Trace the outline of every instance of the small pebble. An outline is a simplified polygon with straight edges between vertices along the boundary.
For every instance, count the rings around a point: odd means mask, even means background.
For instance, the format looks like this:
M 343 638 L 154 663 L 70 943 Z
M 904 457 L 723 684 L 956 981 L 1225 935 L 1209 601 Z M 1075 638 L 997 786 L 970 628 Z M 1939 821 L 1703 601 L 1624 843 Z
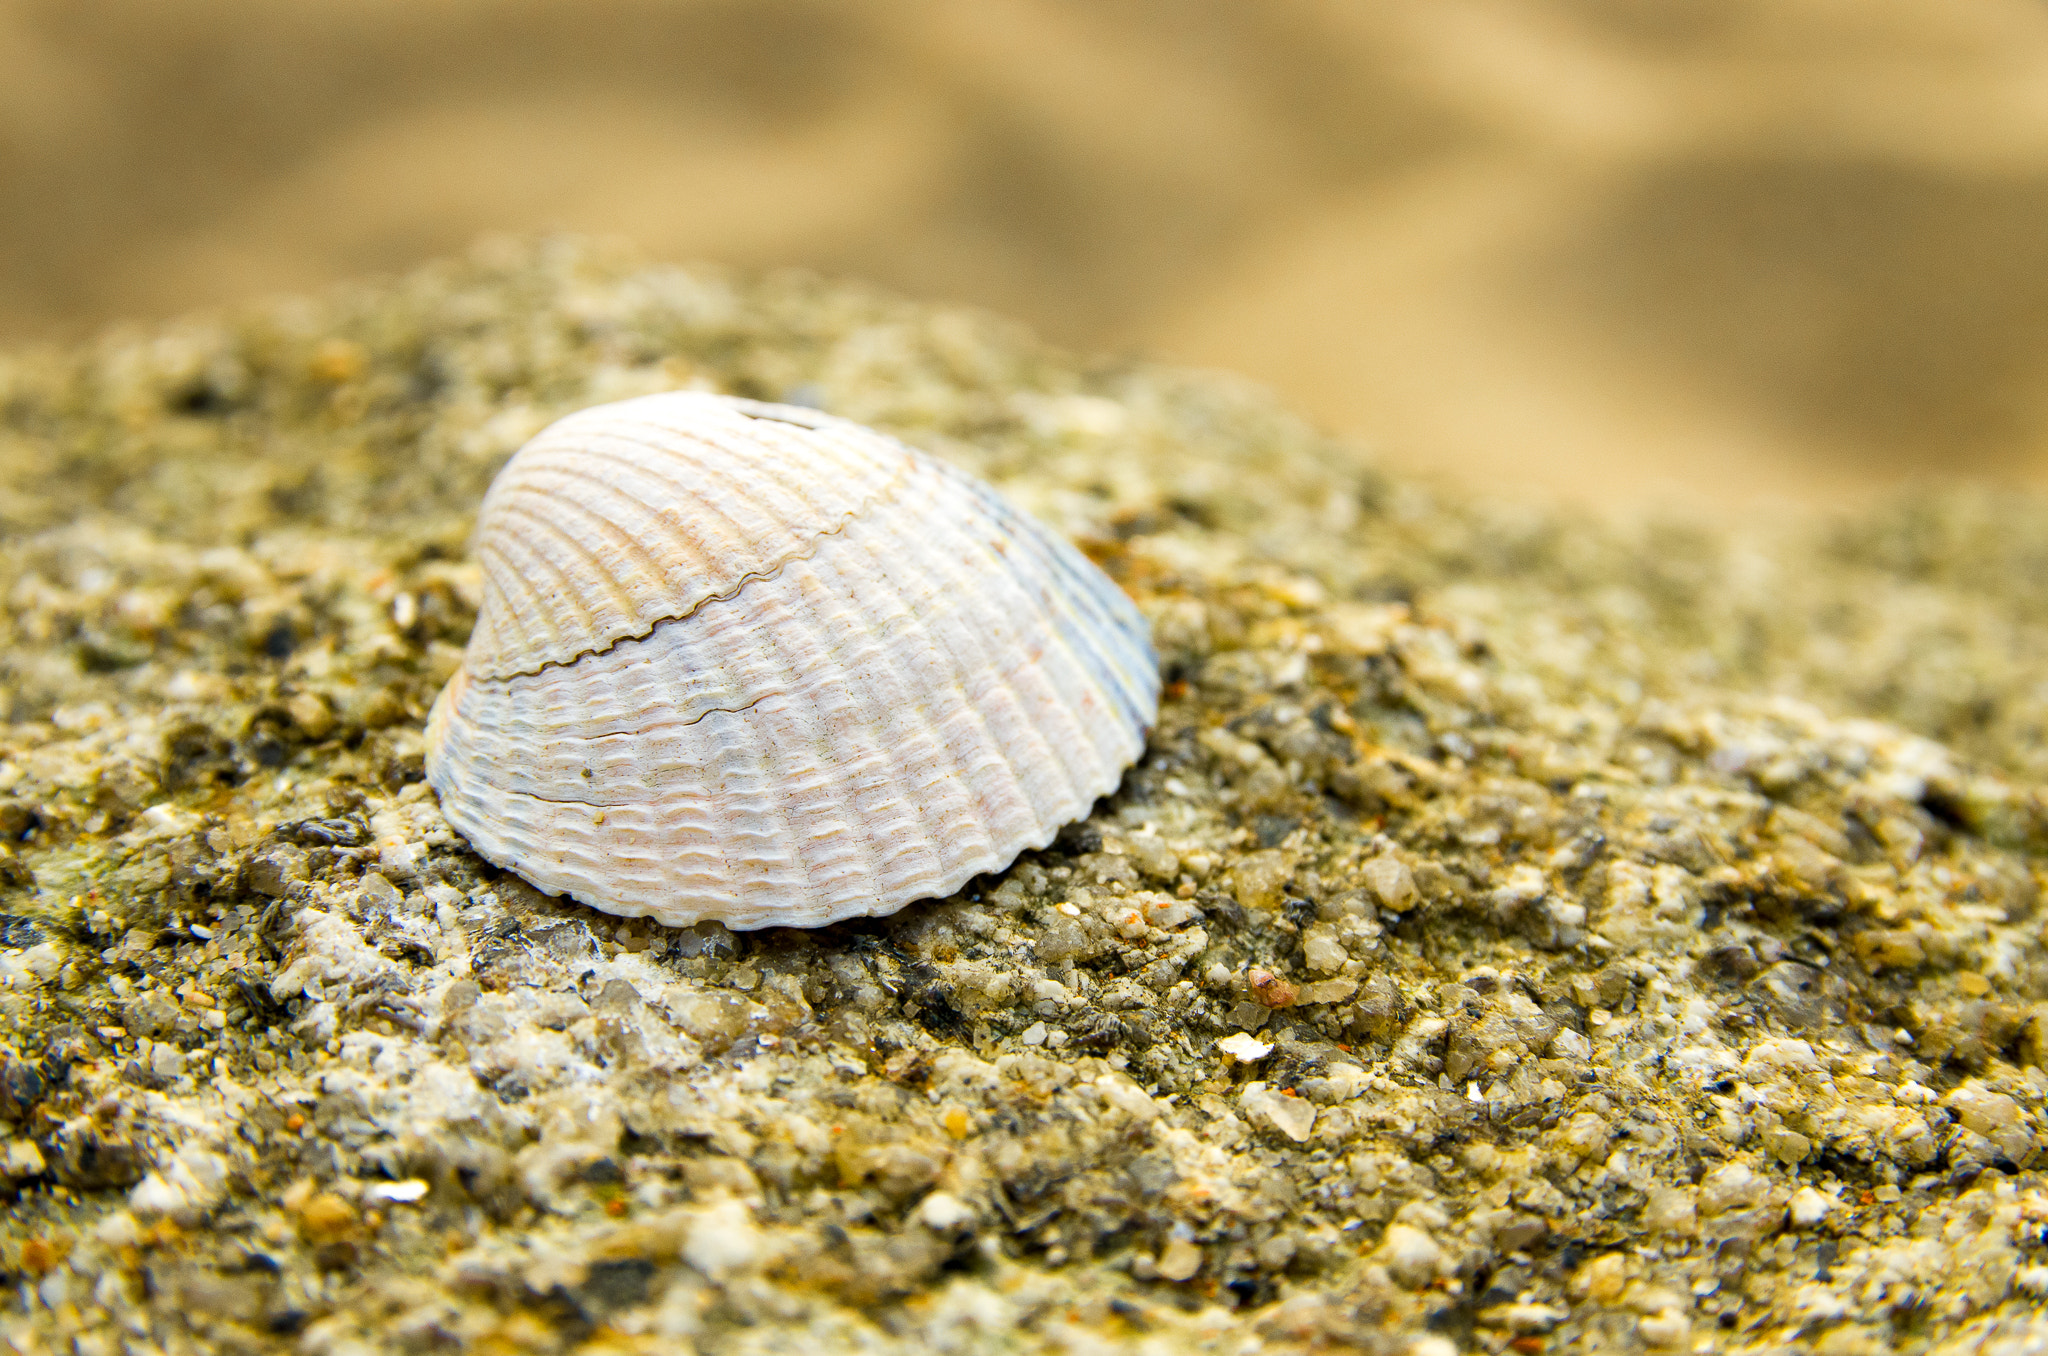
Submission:
M 1204 1260 L 1202 1249 L 1189 1240 L 1174 1238 L 1159 1253 L 1155 1266 L 1157 1274 L 1162 1279 L 1173 1282 L 1185 1282 L 1198 1273 Z
M 1412 1288 L 1421 1288 L 1436 1279 L 1444 1259 L 1443 1250 L 1430 1235 L 1412 1226 L 1397 1223 L 1389 1226 L 1375 1255 L 1397 1281 Z
M 1258 1061 L 1271 1053 L 1274 1046 L 1247 1033 L 1239 1032 L 1225 1037 L 1217 1041 L 1218 1048 L 1239 1062 L 1249 1063 Z

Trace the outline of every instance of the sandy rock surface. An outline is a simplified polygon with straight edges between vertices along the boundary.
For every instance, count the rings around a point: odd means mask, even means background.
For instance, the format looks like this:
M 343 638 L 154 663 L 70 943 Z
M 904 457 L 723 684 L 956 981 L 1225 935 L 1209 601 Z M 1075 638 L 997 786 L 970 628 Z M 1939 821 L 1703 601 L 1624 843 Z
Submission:
M 1660 526 L 1628 534 L 1389 481 L 1228 378 L 1075 361 L 998 322 L 796 277 L 745 283 L 556 247 L 488 253 L 389 284 L 0 362 L 0 1192 L 0 1336 L 21 1351 L 1322 1351 L 2033 1351 L 2048 1343 L 2047 966 L 2041 936 L 2048 769 L 2048 518 L 2037 505 L 1953 499 L 1755 540 Z M 1170 686 L 1147 756 L 1085 824 L 955 898 L 820 931 L 663 930 L 544 897 L 465 851 L 420 781 L 420 721 L 472 625 L 477 582 L 463 545 L 481 491 L 505 456 L 551 417 L 592 402 L 685 385 L 809 403 L 880 426 L 986 476 L 1086 546 L 1151 616 Z

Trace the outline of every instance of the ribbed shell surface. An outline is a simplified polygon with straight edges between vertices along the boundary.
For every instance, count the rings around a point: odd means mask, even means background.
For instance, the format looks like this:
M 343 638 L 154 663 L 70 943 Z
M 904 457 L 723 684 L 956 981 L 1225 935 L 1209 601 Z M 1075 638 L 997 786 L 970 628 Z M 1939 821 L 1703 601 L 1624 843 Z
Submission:
M 553 426 L 512 459 L 486 498 L 477 545 L 489 582 L 467 657 L 429 716 L 427 768 L 445 815 L 479 853 L 542 887 L 617 914 L 680 924 L 715 918 L 737 928 L 816 925 L 946 894 L 1049 839 L 1118 783 L 1155 716 L 1159 681 L 1144 621 L 1130 601 L 1078 551 L 1011 508 L 991 488 L 874 432 L 812 412 L 679 392 L 590 411 Z
M 708 599 L 729 595 L 750 578 L 769 574 L 896 488 L 917 465 L 911 450 L 855 425 L 791 407 L 770 418 L 749 412 L 750 403 L 694 393 L 674 393 L 594 407 L 566 417 L 544 430 L 516 454 L 485 493 L 475 537 L 485 594 L 467 657 L 474 677 L 503 678 L 603 650 L 618 639 L 647 634 L 657 623 L 686 616 Z

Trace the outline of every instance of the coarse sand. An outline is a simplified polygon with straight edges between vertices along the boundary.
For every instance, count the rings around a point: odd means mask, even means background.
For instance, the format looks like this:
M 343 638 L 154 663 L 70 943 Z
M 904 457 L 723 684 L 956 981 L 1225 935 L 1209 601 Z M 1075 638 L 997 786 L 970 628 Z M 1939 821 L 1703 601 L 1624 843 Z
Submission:
M 2036 1351 L 2048 1346 L 2047 961 L 2039 913 L 2048 841 L 2048 509 L 2013 497 L 1932 496 L 1855 518 L 1730 528 L 1607 525 L 1389 477 L 1230 377 L 1069 357 L 990 316 L 920 307 L 854 285 L 654 267 L 561 241 L 490 248 L 408 277 L 0 362 L 0 1193 L 0 1337 L 22 1352 L 881 1352 Z M 521 440 L 572 408 L 680 385 L 814 405 L 882 428 L 986 477 L 1091 552 L 1151 618 L 1169 687 L 1146 757 L 1085 823 L 950 899 L 819 931 L 664 930 L 545 897 L 466 851 L 421 781 L 421 719 L 470 631 L 478 587 L 464 544 L 484 485 Z

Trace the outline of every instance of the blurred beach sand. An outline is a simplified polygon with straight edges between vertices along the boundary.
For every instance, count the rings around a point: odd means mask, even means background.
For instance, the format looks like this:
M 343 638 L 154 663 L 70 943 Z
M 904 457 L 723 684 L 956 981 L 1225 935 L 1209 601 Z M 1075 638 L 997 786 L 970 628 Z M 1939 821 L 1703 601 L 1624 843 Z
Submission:
M 2048 483 L 2048 10 L 2026 3 L 1449 0 L 1424 6 L 978 0 L 977 4 L 585 0 L 581 3 L 194 0 L 183 5 L 16 0 L 0 12 L 0 342 L 73 339 L 96 328 L 415 264 L 492 232 L 579 231 L 621 238 L 651 258 L 810 268 L 1011 314 L 1073 349 L 1138 353 L 1243 372 L 1394 466 L 1524 495 L 1630 511 L 1840 505 L 1926 479 Z

